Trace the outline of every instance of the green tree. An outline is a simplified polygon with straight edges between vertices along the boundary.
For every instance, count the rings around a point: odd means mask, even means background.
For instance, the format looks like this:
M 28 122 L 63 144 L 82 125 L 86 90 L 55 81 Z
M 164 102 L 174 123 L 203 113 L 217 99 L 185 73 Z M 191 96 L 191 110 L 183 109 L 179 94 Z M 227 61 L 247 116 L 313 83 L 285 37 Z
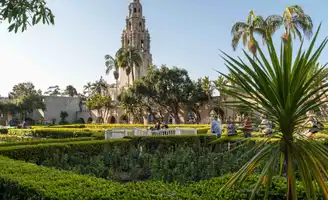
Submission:
M 202 79 L 198 79 L 200 80 L 194 82 L 193 84 L 193 88 L 188 96 L 189 98 L 187 102 L 186 101 L 185 106 L 195 114 L 196 118 L 196 122 L 200 123 L 202 119 L 200 113 L 201 107 L 209 103 L 209 99 L 211 99 L 211 93 L 207 92 L 209 91 L 204 90 Z
M 109 118 L 110 110 L 115 107 L 114 106 L 110 96 L 103 96 L 100 94 L 96 94 L 91 97 L 92 98 L 87 99 L 86 103 L 86 107 L 90 110 L 97 110 L 98 115 L 106 122 L 108 121 L 108 116 Z
M 114 70 L 113 74 L 114 78 L 116 81 L 116 93 L 118 93 L 118 87 L 119 71 L 119 62 L 116 56 L 114 59 L 113 57 L 109 55 L 105 55 L 105 61 L 106 71 L 106 75 L 107 75 L 113 70 Z
M 17 33 L 20 28 L 22 32 L 26 30 L 28 26 L 33 26 L 41 22 L 44 24 L 54 24 L 54 16 L 52 12 L 46 5 L 46 1 L 44 0 L 0 0 L 0 22 L 4 21 L 8 21 L 9 23 L 8 31 Z
M 141 95 L 145 97 L 150 97 L 152 102 L 160 107 L 172 115 L 177 123 L 180 123 L 179 111 L 181 110 L 182 106 L 188 103 L 191 95 L 194 88 L 194 85 L 189 76 L 186 70 L 175 67 L 169 68 L 163 65 L 158 69 L 154 68 L 150 68 L 146 76 L 141 79 L 143 83 L 136 87 L 136 92 Z
M 56 96 L 61 95 L 61 90 L 59 86 L 57 85 L 53 86 L 49 86 L 47 90 L 44 94 L 47 95 L 52 96 Z
M 59 124 L 67 124 L 68 122 L 66 120 L 67 117 L 69 116 L 67 112 L 65 111 L 61 111 L 60 114 L 61 122 L 60 120 Z
M 65 95 L 67 95 L 71 97 L 78 96 L 78 93 L 75 87 L 71 85 L 68 85 L 63 93 Z
M 101 75 L 100 79 L 91 84 L 91 95 L 98 94 L 107 94 L 108 86 L 107 82 L 104 80 L 102 76 Z
M 233 36 L 232 40 L 232 44 L 233 50 L 236 50 L 240 39 L 242 39 L 243 45 L 246 46 L 248 42 L 248 47 L 249 51 L 253 53 L 255 56 L 257 49 L 257 45 L 258 43 L 255 38 L 254 35 L 256 33 L 263 35 L 263 18 L 259 16 L 256 16 L 253 10 L 251 10 L 247 18 L 246 22 L 238 22 L 234 24 L 232 28 L 231 33 Z
M 44 110 L 45 109 L 45 105 L 43 101 L 42 91 L 40 90 L 36 90 L 34 85 L 30 82 L 23 82 L 25 83 L 20 83 L 14 86 L 11 93 L 9 94 L 9 98 L 16 104 L 19 109 L 19 111 L 18 111 L 21 115 L 21 120 L 25 120 L 26 117 L 36 109 L 40 109 Z
M 90 97 L 92 93 L 92 87 L 93 87 L 91 82 L 87 82 L 87 84 L 83 86 L 83 94 L 87 96 L 85 97 Z
M 137 69 L 141 66 L 143 61 L 138 49 L 134 48 L 121 48 L 117 51 L 116 56 L 116 58 L 118 62 L 118 66 L 124 70 L 125 70 L 126 74 L 128 77 L 128 86 L 130 86 L 130 81 L 129 76 L 131 72 L 132 78 L 132 82 L 133 82 L 135 78 L 134 75 L 134 70 L 132 69 Z
M 321 143 L 297 134 L 297 126 L 301 124 L 304 120 L 308 111 L 320 106 L 323 102 L 319 101 L 328 89 L 328 84 L 317 85 L 318 81 L 323 81 L 324 77 L 318 76 L 325 68 L 321 67 L 316 73 L 311 75 L 311 71 L 328 41 L 326 38 L 317 49 L 313 52 L 315 42 L 320 29 L 320 26 L 307 51 L 302 51 L 302 45 L 293 61 L 293 53 L 291 35 L 282 44 L 280 58 L 271 39 L 267 42 L 268 56 L 267 58 L 259 47 L 259 57 L 253 58 L 245 52 L 249 65 L 238 59 L 234 59 L 227 54 L 223 57 L 227 64 L 228 69 L 235 79 L 232 80 L 225 76 L 239 87 L 230 86 L 229 91 L 231 95 L 250 108 L 269 117 L 280 128 L 280 133 L 274 135 L 257 143 L 255 148 L 256 152 L 255 156 L 239 170 L 223 188 L 229 187 L 236 183 L 244 181 L 257 167 L 261 166 L 262 172 L 257 183 L 254 188 L 253 195 L 258 190 L 260 185 L 265 184 L 267 189 L 266 197 L 271 186 L 273 175 L 284 173 L 287 180 L 287 187 L 286 196 L 288 200 L 297 200 L 296 181 L 296 171 L 297 171 L 303 184 L 308 199 L 317 199 L 318 188 L 320 188 L 326 199 L 328 199 L 328 188 L 325 182 L 328 177 L 328 149 Z M 271 140 L 272 137 L 277 137 L 279 141 Z M 322 91 L 318 95 L 314 96 L 318 91 Z

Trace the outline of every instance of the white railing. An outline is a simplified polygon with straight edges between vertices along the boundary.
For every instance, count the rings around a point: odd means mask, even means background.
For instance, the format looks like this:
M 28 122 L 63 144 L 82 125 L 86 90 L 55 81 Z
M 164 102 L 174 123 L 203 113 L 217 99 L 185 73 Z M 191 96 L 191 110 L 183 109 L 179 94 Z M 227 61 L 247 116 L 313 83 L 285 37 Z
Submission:
M 122 138 L 126 136 L 157 136 L 176 135 L 186 135 L 197 134 L 197 129 L 193 128 L 186 129 L 186 128 L 163 129 L 157 130 L 144 130 L 136 128 L 131 129 L 131 128 L 127 129 L 119 129 L 105 130 L 105 139 L 114 138 Z

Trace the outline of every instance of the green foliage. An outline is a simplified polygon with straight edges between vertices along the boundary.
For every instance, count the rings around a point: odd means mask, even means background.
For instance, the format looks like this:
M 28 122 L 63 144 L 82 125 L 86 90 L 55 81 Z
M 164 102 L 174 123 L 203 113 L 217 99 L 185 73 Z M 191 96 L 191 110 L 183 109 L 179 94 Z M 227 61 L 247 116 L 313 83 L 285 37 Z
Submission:
M 59 86 L 57 85 L 53 86 L 49 86 L 47 90 L 44 94 L 47 95 L 52 96 L 56 96 L 61 95 L 61 90 Z
M 61 111 L 60 114 L 61 122 L 60 120 L 59 124 L 67 124 L 68 122 L 66 120 L 67 117 L 69 116 L 67 112 L 65 111 Z
M 28 136 L 40 138 L 61 138 L 80 137 L 88 137 L 92 136 L 93 133 L 99 131 L 103 131 L 101 130 L 95 130 L 91 131 L 88 129 L 52 129 L 48 128 L 50 129 L 10 129 L 8 130 L 8 134 L 12 135 L 23 136 Z
M 7 134 L 8 133 L 8 129 L 4 128 L 0 128 L 0 134 Z
M 77 141 L 61 143 L 43 143 L 31 145 L 27 145 L 11 146 L 0 147 L 0 154 L 19 160 L 23 160 L 40 164 L 48 159 L 53 157 L 57 153 L 58 155 L 78 153 L 82 153 L 86 156 L 95 156 L 97 155 L 106 149 L 109 151 L 115 147 L 119 147 L 123 150 L 129 148 L 129 144 L 127 139 L 118 139 L 116 140 L 103 140 L 81 141 Z
M 113 74 L 116 81 L 118 80 L 119 76 L 119 62 L 120 62 L 117 57 L 113 58 L 113 57 L 109 55 L 105 55 L 105 60 L 106 72 L 107 76 L 110 72 L 110 71 L 114 70 Z
M 189 108 L 193 111 L 197 110 L 197 106 L 201 103 L 205 101 L 207 97 L 201 86 L 191 80 L 186 70 L 177 67 L 169 68 L 163 64 L 160 68 L 149 68 L 147 75 L 143 77 L 138 81 L 134 82 L 133 86 L 127 90 L 122 92 L 119 98 L 121 104 L 131 113 L 137 118 L 140 117 L 143 112 L 149 113 L 153 113 L 157 118 L 161 118 L 163 115 L 162 111 L 165 111 L 172 114 L 178 124 L 180 123 L 179 112 L 183 105 Z
M 47 143 L 61 143 L 77 141 L 84 141 L 96 139 L 93 137 L 80 137 L 78 138 L 74 138 L 56 139 L 50 139 L 34 140 L 30 140 L 24 141 L 12 142 L 2 143 L 1 142 L 0 147 L 11 146 L 28 145 L 42 144 Z
M 129 74 L 132 73 L 132 82 L 135 80 L 133 66 L 137 67 L 135 68 L 140 68 L 143 62 L 142 58 L 140 54 L 139 49 L 128 47 L 130 48 L 121 48 L 116 52 L 115 59 L 117 62 L 117 66 L 125 71 L 128 76 L 128 87 L 130 83 L 129 77 Z M 107 67 L 107 62 L 106 65 Z
M 14 86 L 13 87 L 12 91 L 9 95 L 9 97 L 16 105 L 18 109 L 17 110 L 21 115 L 21 120 L 25 120 L 26 116 L 31 113 L 36 109 L 40 109 L 44 110 L 45 109 L 45 105 L 43 101 L 43 98 L 42 93 L 40 90 L 36 90 L 34 85 L 30 82 L 23 82 L 25 83 L 20 83 Z
M 105 200 L 110 199 L 114 200 L 129 199 L 135 200 L 144 199 L 186 199 L 190 200 L 207 199 L 234 200 L 244 200 L 249 199 L 251 192 L 248 186 L 256 184 L 258 177 L 249 177 L 242 186 L 234 188 L 234 191 L 227 191 L 220 193 L 216 192 L 230 177 L 229 175 L 183 186 L 175 183 L 164 183 L 160 181 L 151 181 L 133 182 L 124 184 L 88 176 L 75 174 L 67 171 L 48 168 L 6 158 L 0 156 L 0 199 L 6 200 L 19 199 L 25 200 L 30 199 L 68 200 L 75 199 L 83 200 L 86 199 L 94 199 Z M 269 199 L 282 200 L 286 199 L 284 192 L 286 189 L 286 182 L 283 178 L 275 177 L 273 179 L 271 189 L 269 195 Z M 298 199 L 302 200 L 306 198 L 303 186 L 297 183 L 296 188 L 299 192 Z M 255 199 L 264 199 L 264 187 L 259 187 L 260 192 Z M 320 200 L 324 198 L 320 194 L 317 199 Z
M 0 22 L 7 20 L 10 24 L 8 28 L 9 32 L 13 31 L 17 33 L 20 27 L 22 32 L 26 30 L 28 25 L 32 26 L 37 24 L 41 22 L 44 24 L 54 24 L 54 16 L 50 9 L 46 5 L 46 1 L 42 0 L 22 0 L 18 1 L 4 0 L 0 0 Z
M 75 87 L 71 85 L 67 85 L 69 86 L 66 86 L 66 88 L 63 93 L 64 95 L 68 95 L 70 97 L 78 96 L 78 93 Z
M 99 94 L 96 94 L 86 101 L 86 105 L 88 109 L 92 110 L 95 109 L 99 110 L 105 106 L 111 106 L 111 97 L 109 96 L 103 96 Z
M 267 40 L 268 52 L 267 58 L 259 47 L 259 57 L 245 54 L 250 64 L 247 64 L 240 59 L 235 59 L 225 54 L 224 60 L 227 62 L 227 66 L 234 79 L 229 80 L 236 84 L 228 87 L 230 94 L 244 104 L 256 111 L 269 117 L 280 128 L 281 134 L 278 134 L 279 142 L 274 143 L 269 140 L 263 140 L 255 147 L 259 152 L 245 165 L 239 170 L 227 184 L 226 187 L 230 187 L 235 183 L 241 182 L 259 166 L 265 165 L 258 182 L 254 187 L 253 195 L 255 195 L 259 186 L 265 179 L 267 189 L 270 188 L 272 177 L 276 174 L 285 173 L 288 180 L 286 195 L 288 199 L 293 200 L 297 199 L 296 182 L 296 170 L 304 185 L 305 191 L 308 199 L 317 199 L 317 192 L 320 187 L 328 200 L 328 187 L 324 182 L 328 177 L 328 164 L 327 160 L 328 156 L 328 149 L 320 143 L 314 140 L 308 139 L 303 136 L 295 137 L 297 126 L 301 124 L 306 117 L 306 113 L 323 104 L 321 100 L 328 90 L 328 83 L 324 83 L 324 76 L 318 76 L 324 69 L 322 66 L 314 75 L 312 69 L 316 64 L 320 55 L 328 41 L 326 38 L 312 53 L 320 28 L 320 26 L 307 51 L 303 51 L 301 46 L 293 61 L 293 53 L 291 35 L 283 39 L 279 58 L 272 40 Z M 322 83 L 319 87 L 318 82 Z

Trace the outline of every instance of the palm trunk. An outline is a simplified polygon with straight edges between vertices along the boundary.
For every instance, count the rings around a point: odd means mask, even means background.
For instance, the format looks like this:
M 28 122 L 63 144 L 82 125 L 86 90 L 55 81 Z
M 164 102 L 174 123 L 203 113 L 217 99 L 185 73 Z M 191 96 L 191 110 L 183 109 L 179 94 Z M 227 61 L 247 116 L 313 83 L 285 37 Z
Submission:
M 131 71 L 132 79 L 132 83 L 133 83 L 135 78 L 134 77 L 134 69 L 132 67 L 132 73 Z
M 284 148 L 285 165 L 286 175 L 287 187 L 286 200 L 297 200 L 297 196 L 295 196 L 296 188 L 296 181 L 294 163 L 292 157 L 292 149 L 291 144 L 293 141 L 292 130 L 290 134 L 288 134 L 289 130 L 284 136 L 283 140 L 285 140 Z

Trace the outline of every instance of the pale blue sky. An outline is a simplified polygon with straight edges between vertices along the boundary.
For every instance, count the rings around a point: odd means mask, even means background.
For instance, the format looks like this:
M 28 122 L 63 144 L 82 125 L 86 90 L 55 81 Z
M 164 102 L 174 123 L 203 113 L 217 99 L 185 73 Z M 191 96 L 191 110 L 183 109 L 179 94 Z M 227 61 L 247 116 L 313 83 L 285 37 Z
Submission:
M 29 28 L 27 32 L 17 34 L 7 33 L 7 23 L 0 24 L 0 67 L 1 71 L 0 88 L 0 94 L 5 97 L 12 87 L 19 82 L 29 81 L 33 82 L 37 88 L 44 90 L 51 85 L 58 85 L 62 88 L 69 84 L 74 85 L 80 92 L 87 81 L 94 81 L 103 75 L 108 82 L 113 82 L 112 75 L 104 76 L 104 55 L 108 53 L 113 55 L 121 44 L 121 34 L 125 24 L 125 18 L 130 0 L 49 0 L 49 6 L 55 14 L 56 26 L 39 25 Z M 324 0 L 251 0 L 247 1 L 231 0 L 141 0 L 146 21 L 151 37 L 151 52 L 153 56 L 153 63 L 157 65 L 164 64 L 186 68 L 193 79 L 200 77 L 209 76 L 213 79 L 217 77 L 217 73 L 212 68 L 226 72 L 223 61 L 219 56 L 219 49 L 235 56 L 241 55 L 241 46 L 236 53 L 231 51 L 231 26 L 237 21 L 244 21 L 250 9 L 254 9 L 257 14 L 265 16 L 272 14 L 281 14 L 287 5 L 300 4 L 312 18 L 315 24 L 323 23 L 320 39 L 328 35 L 328 17 L 326 10 L 328 3 Z M 327 61 L 327 49 L 322 56 L 321 61 Z M 279 32 L 275 40 L 279 41 Z

